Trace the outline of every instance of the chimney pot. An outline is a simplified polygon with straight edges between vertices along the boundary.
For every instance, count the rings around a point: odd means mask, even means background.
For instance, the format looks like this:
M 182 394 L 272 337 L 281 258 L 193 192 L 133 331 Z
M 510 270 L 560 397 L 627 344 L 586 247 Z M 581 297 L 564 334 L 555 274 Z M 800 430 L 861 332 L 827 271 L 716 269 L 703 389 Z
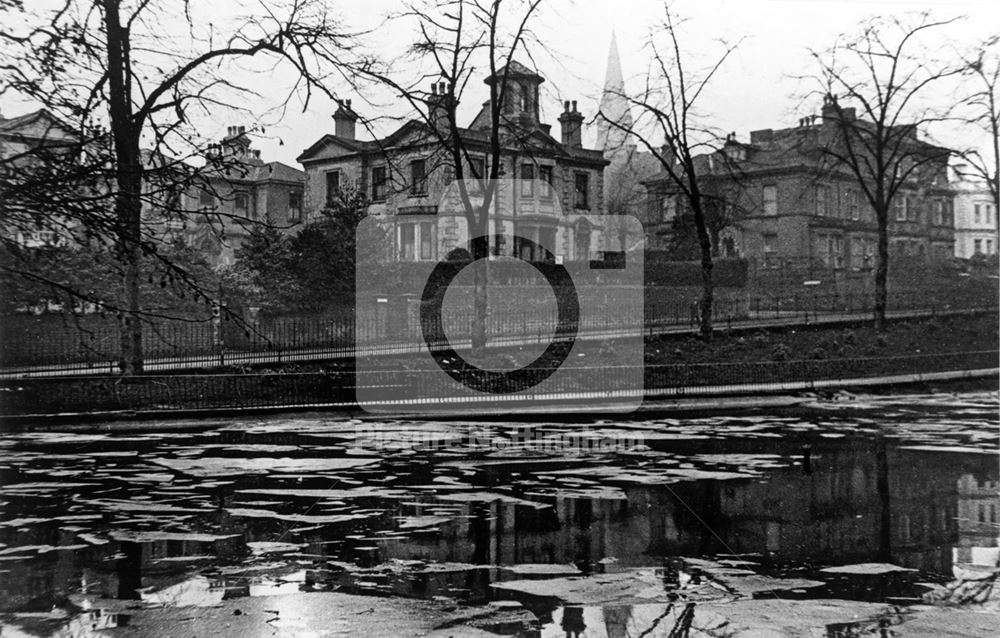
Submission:
M 570 109 L 570 103 L 568 100 L 564 102 L 564 113 L 568 113 Z
M 564 103 L 565 111 L 558 119 L 561 127 L 561 140 L 563 145 L 578 148 L 582 146 L 582 141 L 581 137 L 582 131 L 583 117 L 576 111 L 576 101 L 567 101 Z
M 436 82 L 435 82 L 431 84 L 432 95 L 437 95 L 437 88 L 438 86 Z
M 357 118 L 351 107 L 351 100 L 347 99 L 345 100 L 338 100 L 339 107 L 333 116 L 335 123 L 335 136 L 351 140 L 355 139 L 355 122 Z

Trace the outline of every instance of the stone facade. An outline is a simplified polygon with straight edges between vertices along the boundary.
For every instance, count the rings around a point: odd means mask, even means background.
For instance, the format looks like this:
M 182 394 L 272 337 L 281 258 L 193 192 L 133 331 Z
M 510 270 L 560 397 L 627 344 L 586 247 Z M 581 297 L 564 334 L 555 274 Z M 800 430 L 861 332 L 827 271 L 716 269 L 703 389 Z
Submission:
M 75 133 L 64 123 L 43 108 L 34 112 L 10 118 L 0 117 L 0 170 L 17 180 L 21 178 L 19 172 L 26 164 L 33 165 L 44 160 L 47 153 L 59 154 L 61 148 L 71 153 L 78 148 Z M 17 215 L 17 223 L 8 218 L 0 221 L 0 231 L 7 239 L 27 248 L 35 248 L 67 245 L 73 241 L 70 225 L 64 220 L 53 219 L 51 224 L 26 223 L 28 217 L 37 217 L 37 215 Z
M 287 231 L 296 230 L 304 221 L 303 192 L 304 172 L 279 162 L 262 162 L 259 151 L 252 149 L 244 127 L 231 126 L 219 144 L 213 146 L 211 152 L 221 155 L 219 165 L 226 168 L 202 172 L 192 185 L 177 192 L 166 194 L 162 207 L 154 204 L 164 196 L 156 197 L 156 184 L 146 183 L 147 194 L 144 215 L 147 224 L 157 225 L 165 241 L 181 238 L 195 245 L 218 267 L 233 263 L 235 252 L 255 224 L 265 223 Z M 147 154 L 145 162 L 155 161 Z
M 998 234 L 998 225 L 997 212 L 993 198 L 986 184 L 979 182 L 959 178 L 955 183 L 956 192 L 955 201 L 955 244 L 954 255 L 958 258 L 968 259 L 976 255 L 997 255 L 1000 238 Z
M 877 250 L 877 225 L 874 212 L 856 181 L 844 166 L 833 166 L 821 150 L 836 132 L 833 123 L 822 118 L 804 118 L 799 127 L 777 130 L 766 129 L 752 132 L 749 144 L 738 141 L 733 133 L 719 152 L 696 157 L 704 191 L 714 200 L 723 219 L 713 237 L 718 256 L 751 258 L 764 268 L 797 265 L 847 271 L 873 269 Z M 955 238 L 953 219 L 954 192 L 948 179 L 946 151 L 918 140 L 914 133 L 913 144 L 933 150 L 943 158 L 927 165 L 906 181 L 895 198 L 888 222 L 890 255 L 929 262 L 946 260 L 953 254 Z M 676 231 L 675 218 L 685 210 L 685 200 L 676 195 L 676 188 L 665 173 L 644 182 L 650 197 L 647 218 L 647 244 L 660 247 L 666 246 Z
M 502 108 L 504 148 L 500 159 L 497 213 L 491 217 L 490 234 L 504 236 L 493 249 L 506 255 L 520 249 L 509 240 L 517 235 L 554 246 L 557 258 L 585 259 L 604 249 L 603 171 L 606 163 L 600 151 L 582 148 L 580 132 L 584 117 L 577 112 L 575 103 L 566 102 L 559 120 L 562 127 L 561 141 L 552 137 L 550 125 L 539 122 L 539 86 L 545 79 L 514 61 L 507 81 L 513 83 Z M 447 199 L 455 174 L 452 158 L 445 150 L 439 134 L 424 121 L 411 120 L 383 139 L 362 141 L 355 138 L 356 115 L 345 101 L 335 115 L 335 133 L 323 136 L 297 158 L 305 168 L 305 209 L 308 217 L 315 217 L 340 189 L 360 189 L 370 201 L 368 213 L 393 224 L 396 259 L 417 261 L 442 259 L 452 249 L 464 245 L 469 233 L 460 207 Z M 468 181 L 473 173 L 485 176 L 489 171 L 489 110 L 487 102 L 469 127 L 458 130 L 470 159 L 463 160 L 463 173 Z

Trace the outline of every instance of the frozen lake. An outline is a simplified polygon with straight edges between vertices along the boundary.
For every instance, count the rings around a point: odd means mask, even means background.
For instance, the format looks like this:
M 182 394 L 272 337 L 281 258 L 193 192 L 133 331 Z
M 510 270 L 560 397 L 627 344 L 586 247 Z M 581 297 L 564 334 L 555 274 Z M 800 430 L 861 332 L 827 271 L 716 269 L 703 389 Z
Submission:
M 261 605 L 273 612 L 260 625 L 281 635 L 328 635 L 285 623 L 330 592 L 370 598 L 373 619 L 389 601 L 448 615 L 482 608 L 536 619 L 530 632 L 515 620 L 478 626 L 489 635 L 622 636 L 711 622 L 704 606 L 832 601 L 882 605 L 915 603 L 931 584 L 949 581 L 958 570 L 998 564 L 998 394 L 969 392 L 949 395 L 845 396 L 797 407 L 714 417 L 510 422 L 432 421 L 362 421 L 322 415 L 247 418 L 236 422 L 206 422 L 203 430 L 7 434 L 0 443 L 0 616 L 4 635 L 79 636 L 156 634 L 156 619 L 174 610 L 255 610 L 253 599 L 300 603 Z

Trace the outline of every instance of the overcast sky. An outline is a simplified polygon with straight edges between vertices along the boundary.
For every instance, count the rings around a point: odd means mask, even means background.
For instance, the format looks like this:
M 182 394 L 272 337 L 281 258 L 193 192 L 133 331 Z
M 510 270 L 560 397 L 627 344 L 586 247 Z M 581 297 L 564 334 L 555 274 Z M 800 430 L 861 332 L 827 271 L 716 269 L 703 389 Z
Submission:
M 715 40 L 745 38 L 715 83 L 704 105 L 713 125 L 736 132 L 744 140 L 752 129 L 794 125 L 807 108 L 799 101 L 804 86 L 792 77 L 810 68 L 808 48 L 826 49 L 840 33 L 855 31 L 859 22 L 872 16 L 931 9 L 939 19 L 966 15 L 966 19 L 939 31 L 934 46 L 968 48 L 1000 29 L 1000 0 L 696 0 L 675 0 L 674 12 L 689 19 L 680 34 L 685 56 L 706 60 L 718 50 Z M 612 30 L 616 32 L 627 89 L 639 88 L 638 78 L 645 72 L 649 55 L 642 49 L 651 26 L 663 17 L 661 0 L 598 1 L 594 0 L 555 0 L 533 27 L 555 55 L 538 57 L 541 74 L 547 78 L 542 107 L 543 120 L 551 123 L 557 136 L 561 100 L 578 100 L 581 112 L 589 119 L 595 114 L 604 78 Z M 254 142 L 266 160 L 278 160 L 294 165 L 296 155 L 332 129 L 333 103 L 316 98 L 305 113 L 296 108 L 262 114 L 268 133 Z M 388 56 L 399 55 L 414 38 L 410 27 L 385 22 L 385 16 L 400 5 L 392 0 L 330 0 L 329 5 L 356 29 L 373 29 L 372 46 Z M 356 109 L 370 117 L 401 108 L 391 106 L 387 94 L 368 96 L 377 106 L 346 92 L 342 97 L 353 97 Z M 279 100 L 289 78 L 255 77 L 252 83 L 267 99 Z M 470 119 L 487 95 L 485 86 L 476 81 L 463 103 L 463 114 Z M 252 123 L 228 121 L 235 116 L 221 114 L 203 123 L 205 131 L 223 133 L 227 125 Z M 968 130 L 945 134 L 959 139 L 956 145 L 950 140 L 937 140 L 958 148 L 979 141 Z M 23 112 L 29 107 L 6 99 L 0 104 L 6 117 Z M 590 125 L 584 136 L 585 145 L 592 144 L 596 133 Z M 221 25 L 223 15 L 212 20 Z M 818 103 L 807 111 L 818 112 Z
M 696 56 L 709 56 L 718 51 L 716 39 L 744 39 L 718 79 L 706 107 L 715 125 L 745 138 L 752 129 L 795 125 L 803 106 L 796 96 L 803 94 L 803 85 L 793 77 L 809 67 L 808 48 L 826 49 L 840 33 L 854 31 L 859 22 L 873 16 L 931 9 L 939 19 L 967 15 L 966 19 L 939 32 L 936 45 L 969 47 L 1000 29 L 1000 0 L 938 0 L 930 3 L 917 0 L 677 0 L 673 5 L 676 12 L 689 19 L 682 33 L 682 44 Z M 595 114 L 604 78 L 612 29 L 616 32 L 627 89 L 638 88 L 649 58 L 643 47 L 651 26 L 663 17 L 663 4 L 660 0 L 578 1 L 573 4 L 559 2 L 560 14 L 548 10 L 534 28 L 558 57 L 539 57 L 540 73 L 548 78 L 542 118 L 552 124 L 557 135 L 561 101 L 576 99 L 588 120 Z M 332 131 L 332 106 L 317 104 L 307 114 L 288 112 L 280 128 L 285 146 L 262 139 L 259 144 L 267 157 L 288 161 L 318 138 L 318 131 Z M 379 28 L 385 15 L 398 4 L 387 0 L 352 0 L 339 3 L 344 16 L 361 26 Z M 379 39 L 387 50 L 396 53 L 413 38 L 402 28 L 381 29 Z M 470 119 L 480 101 L 487 98 L 484 85 L 469 89 L 483 92 L 463 104 Z M 597 134 L 590 125 L 583 141 L 592 143 Z M 958 132 L 964 145 L 973 143 L 971 135 Z

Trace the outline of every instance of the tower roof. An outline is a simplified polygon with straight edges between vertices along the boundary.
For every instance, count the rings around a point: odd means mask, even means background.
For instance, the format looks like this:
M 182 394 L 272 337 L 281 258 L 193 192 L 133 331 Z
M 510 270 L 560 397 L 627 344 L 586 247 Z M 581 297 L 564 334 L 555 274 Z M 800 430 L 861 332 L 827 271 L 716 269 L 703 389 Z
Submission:
M 534 80 L 539 84 L 545 81 L 543 77 L 529 68 L 515 60 L 511 60 L 509 65 L 510 69 L 507 76 L 509 80 L 520 78 L 529 78 Z M 503 78 L 507 65 L 498 69 L 495 75 L 490 76 L 484 79 L 484 83 L 491 84 L 497 79 Z
M 617 42 L 616 34 L 612 31 L 603 90 L 600 105 L 600 111 L 602 115 L 598 120 L 598 147 L 607 153 L 612 154 L 625 149 L 628 136 L 626 132 L 612 125 L 607 119 L 626 129 L 630 129 L 633 123 L 628 103 L 625 94 L 624 82 Z

